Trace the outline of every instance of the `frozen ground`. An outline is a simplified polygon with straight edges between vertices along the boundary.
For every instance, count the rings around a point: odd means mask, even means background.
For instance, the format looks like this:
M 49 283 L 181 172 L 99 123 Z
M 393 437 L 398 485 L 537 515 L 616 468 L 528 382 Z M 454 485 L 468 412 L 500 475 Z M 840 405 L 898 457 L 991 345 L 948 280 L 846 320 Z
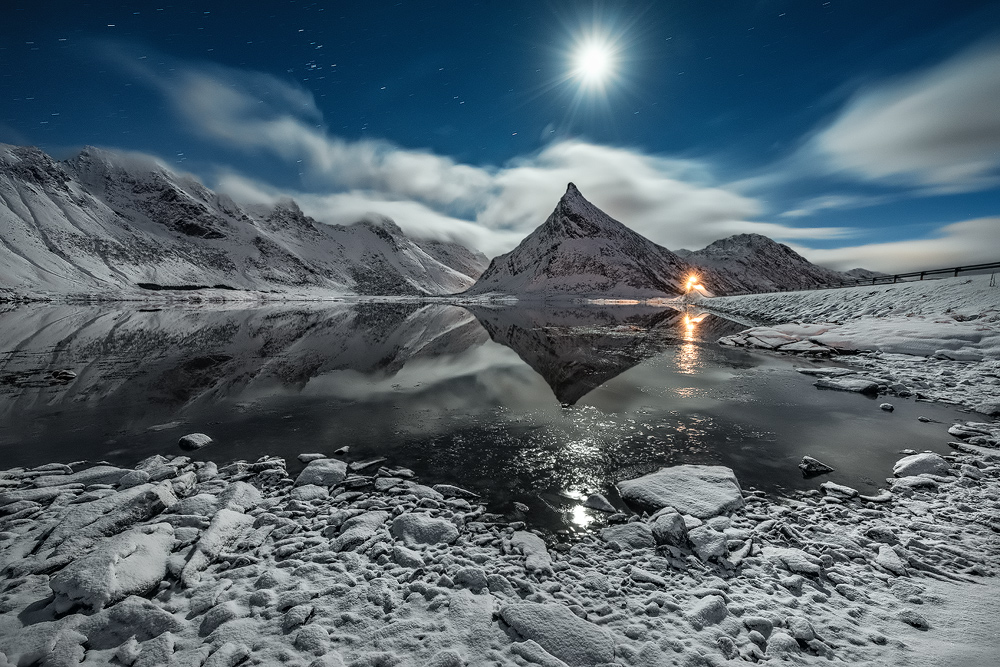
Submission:
M 904 456 L 884 493 L 867 498 L 848 488 L 827 483 L 820 492 L 776 500 L 740 488 L 731 471 L 719 467 L 679 466 L 623 485 L 622 494 L 648 510 L 643 515 L 617 516 L 603 532 L 572 542 L 543 538 L 518 523 L 487 513 L 472 495 L 452 486 L 423 486 L 405 469 L 316 457 L 294 481 L 280 458 L 218 466 L 182 457 L 151 457 L 133 469 L 54 465 L 0 472 L 0 665 L 197 665 L 282 664 L 307 666 L 618 665 L 734 665 L 749 662 L 846 665 L 987 665 L 1000 649 L 993 626 L 1000 590 L 993 575 L 1000 558 L 1000 465 L 1000 424 L 975 423 L 952 428 L 964 440 L 952 457 Z
M 723 343 L 792 353 L 836 357 L 861 370 L 857 376 L 874 381 L 890 393 L 958 404 L 993 416 L 1000 412 L 1000 287 L 991 287 L 988 275 L 843 289 L 713 298 L 700 303 L 722 312 L 772 322 L 772 326 L 758 327 L 724 339 Z

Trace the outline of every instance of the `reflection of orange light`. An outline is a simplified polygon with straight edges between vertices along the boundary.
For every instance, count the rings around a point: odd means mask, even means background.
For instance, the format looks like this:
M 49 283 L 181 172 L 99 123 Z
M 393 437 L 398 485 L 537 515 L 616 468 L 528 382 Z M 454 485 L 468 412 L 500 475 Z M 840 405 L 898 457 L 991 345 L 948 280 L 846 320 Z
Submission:
M 701 323 L 707 316 L 707 313 L 703 313 L 693 317 L 688 314 L 684 314 L 684 324 L 686 331 L 684 339 L 689 341 L 694 339 L 693 337 L 693 333 L 697 325 Z
M 703 313 L 693 318 L 689 315 L 684 315 L 684 322 L 688 329 L 692 329 L 696 325 L 700 323 L 707 317 L 707 313 Z

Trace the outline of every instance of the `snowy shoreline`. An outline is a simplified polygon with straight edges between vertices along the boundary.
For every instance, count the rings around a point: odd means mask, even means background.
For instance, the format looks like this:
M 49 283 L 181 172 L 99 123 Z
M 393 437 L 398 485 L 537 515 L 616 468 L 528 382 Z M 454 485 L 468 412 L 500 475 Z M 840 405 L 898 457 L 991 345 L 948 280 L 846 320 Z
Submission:
M 235 665 L 239 664 L 340 665 L 722 665 L 761 661 L 856 665 L 938 665 L 945 655 L 994 656 L 997 646 L 971 644 L 952 604 L 960 599 L 996 606 L 1000 493 L 1000 451 L 964 443 L 948 460 L 923 455 L 881 496 L 867 499 L 839 484 L 785 499 L 739 489 L 724 468 L 700 466 L 672 467 L 670 507 L 655 513 L 623 517 L 600 533 L 572 540 L 534 534 L 522 524 L 488 513 L 472 494 L 452 486 L 422 486 L 403 469 L 315 457 L 294 481 L 279 458 L 217 466 L 183 457 L 151 457 L 132 469 L 54 465 L 0 472 L 0 649 L 9 664 Z M 655 473 L 622 492 L 656 505 Z M 996 444 L 1000 425 L 967 427 L 962 437 Z
M 752 328 L 720 343 L 783 352 L 838 358 L 862 370 L 856 376 L 881 386 L 880 392 L 954 404 L 994 417 L 1000 412 L 1000 288 L 989 286 L 990 276 L 978 276 L 819 291 L 721 297 L 703 300 L 700 304 L 720 313 L 773 322 L 777 324 Z

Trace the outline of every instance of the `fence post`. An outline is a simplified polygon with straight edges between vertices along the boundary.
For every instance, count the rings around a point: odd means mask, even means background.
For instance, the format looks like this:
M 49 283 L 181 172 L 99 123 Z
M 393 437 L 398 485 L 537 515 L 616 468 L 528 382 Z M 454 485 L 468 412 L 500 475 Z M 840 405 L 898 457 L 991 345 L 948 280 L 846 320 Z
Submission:
M 961 267 L 956 267 L 955 270 L 954 277 L 958 277 Z

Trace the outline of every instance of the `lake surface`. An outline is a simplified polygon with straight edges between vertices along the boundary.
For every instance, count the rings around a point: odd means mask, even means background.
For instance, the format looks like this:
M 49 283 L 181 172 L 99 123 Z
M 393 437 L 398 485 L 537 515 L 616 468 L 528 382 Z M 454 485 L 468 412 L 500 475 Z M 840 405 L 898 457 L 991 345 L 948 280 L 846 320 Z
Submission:
M 725 348 L 716 339 L 747 327 L 707 313 L 641 306 L 464 308 L 450 305 L 339 303 L 225 307 L 188 306 L 159 309 L 132 304 L 113 307 L 30 306 L 0 311 L 0 468 L 89 459 L 131 465 L 152 454 L 179 454 L 178 437 L 191 432 L 207 432 L 216 442 L 190 456 L 222 462 L 271 455 L 284 456 L 292 472 L 302 468 L 295 455 L 350 446 L 349 461 L 385 456 L 388 464 L 410 467 L 427 483 L 452 483 L 486 495 L 493 509 L 517 517 L 514 501 L 530 506 L 526 519 L 544 527 L 582 529 L 601 516 L 581 507 L 579 499 L 600 491 L 619 504 L 613 483 L 677 463 L 723 464 L 734 469 L 743 486 L 767 490 L 816 488 L 827 479 L 872 492 L 885 479 L 901 448 L 947 452 L 947 427 L 963 414 L 950 407 L 893 398 L 895 412 L 880 411 L 877 399 L 812 387 L 813 379 L 793 369 L 818 364 L 801 359 Z M 837 468 L 834 474 L 806 480 L 795 466 L 806 453 Z M 74 370 L 76 379 L 53 384 L 52 370 Z M 919 423 L 919 414 L 943 423 Z

